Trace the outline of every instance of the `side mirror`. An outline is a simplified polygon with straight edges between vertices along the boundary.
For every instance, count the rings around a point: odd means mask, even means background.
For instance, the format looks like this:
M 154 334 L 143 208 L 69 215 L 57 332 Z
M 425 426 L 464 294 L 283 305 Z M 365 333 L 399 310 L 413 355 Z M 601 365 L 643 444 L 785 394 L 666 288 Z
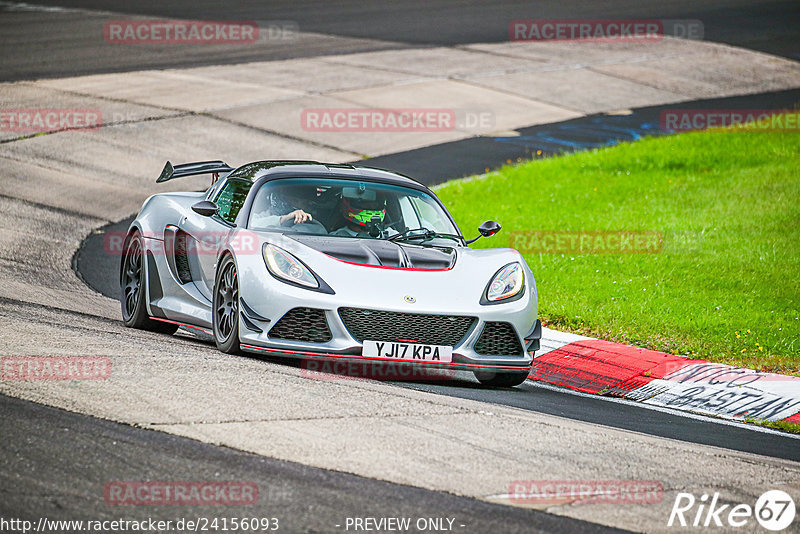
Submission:
M 480 234 L 479 236 L 473 239 L 466 241 L 467 245 L 476 241 L 481 237 L 490 237 L 494 235 L 500 231 L 501 226 L 497 221 L 487 220 L 480 225 L 478 229 Z
M 191 209 L 195 212 L 203 216 L 210 216 L 214 215 L 218 212 L 219 208 L 215 203 L 210 201 L 204 200 L 192 205 Z
M 482 237 L 490 237 L 494 235 L 500 231 L 501 227 L 499 223 L 495 221 L 487 220 L 481 224 L 478 229 Z

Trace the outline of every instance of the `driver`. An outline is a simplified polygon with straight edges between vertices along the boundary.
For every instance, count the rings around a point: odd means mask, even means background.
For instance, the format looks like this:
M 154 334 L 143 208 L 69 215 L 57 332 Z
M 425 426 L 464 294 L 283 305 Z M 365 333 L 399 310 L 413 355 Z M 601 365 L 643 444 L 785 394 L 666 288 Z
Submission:
M 393 229 L 383 225 L 386 214 L 386 200 L 373 190 L 367 190 L 362 186 L 357 187 L 343 187 L 339 204 L 339 212 L 342 219 L 341 226 L 329 234 L 336 236 L 363 237 L 383 237 L 398 233 Z

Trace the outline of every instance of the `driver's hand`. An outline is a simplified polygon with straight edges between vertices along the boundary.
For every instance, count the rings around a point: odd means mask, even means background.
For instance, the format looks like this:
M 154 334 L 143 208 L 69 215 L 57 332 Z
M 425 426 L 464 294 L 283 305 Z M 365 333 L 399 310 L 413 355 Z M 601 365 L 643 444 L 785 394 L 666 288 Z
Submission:
M 280 217 L 281 224 L 288 223 L 286 222 L 292 221 L 293 224 L 297 224 L 307 222 L 312 220 L 312 215 L 306 212 L 301 209 L 298 209 Z

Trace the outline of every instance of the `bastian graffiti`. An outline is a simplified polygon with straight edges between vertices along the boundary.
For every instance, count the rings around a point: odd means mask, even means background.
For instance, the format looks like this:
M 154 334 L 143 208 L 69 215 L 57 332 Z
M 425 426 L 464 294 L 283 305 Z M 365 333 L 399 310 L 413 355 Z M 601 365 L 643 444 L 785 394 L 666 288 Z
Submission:
M 800 378 L 733 367 L 723 364 L 697 363 L 684 366 L 629 393 L 626 397 L 654 404 L 676 408 L 689 409 L 697 412 L 734 418 L 745 418 L 777 420 L 792 416 L 800 411 Z

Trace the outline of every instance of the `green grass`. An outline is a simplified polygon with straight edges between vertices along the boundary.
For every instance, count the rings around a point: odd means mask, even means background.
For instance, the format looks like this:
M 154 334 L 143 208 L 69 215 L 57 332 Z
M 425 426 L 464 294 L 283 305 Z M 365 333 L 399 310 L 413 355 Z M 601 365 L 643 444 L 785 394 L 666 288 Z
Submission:
M 773 429 L 795 434 L 800 434 L 800 424 L 793 423 L 781 420 L 777 421 L 744 418 L 746 422 Z
M 663 250 L 654 254 L 575 254 L 523 253 L 537 280 L 541 317 L 550 327 L 667 352 L 766 371 L 800 374 L 800 134 L 710 131 L 641 140 L 635 143 L 508 166 L 485 176 L 445 183 L 436 190 L 466 234 L 473 234 L 484 219 L 496 219 L 504 225 L 500 235 L 476 241 L 475 247 L 504 247 L 514 242 L 512 233 L 524 231 L 654 231 L 663 234 Z

